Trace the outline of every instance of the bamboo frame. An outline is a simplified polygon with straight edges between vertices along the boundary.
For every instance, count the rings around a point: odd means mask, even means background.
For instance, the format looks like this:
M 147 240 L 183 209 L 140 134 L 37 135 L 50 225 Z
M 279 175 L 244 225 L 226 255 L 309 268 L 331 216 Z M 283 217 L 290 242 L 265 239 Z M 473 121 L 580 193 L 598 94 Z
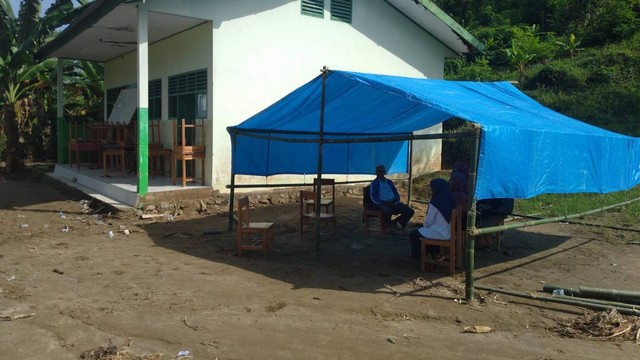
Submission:
M 568 299 L 560 297 L 541 297 L 528 293 L 524 293 L 482 286 L 476 286 L 477 289 L 491 292 L 504 294 L 512 296 L 531 299 L 577 306 L 586 307 L 599 310 L 609 310 L 614 309 L 620 313 L 623 314 L 640 316 L 640 309 L 616 306 L 587 301 L 582 301 L 574 299 Z
M 478 200 L 475 196 L 475 188 L 477 180 L 478 161 L 480 150 L 481 126 L 474 123 L 474 128 L 471 132 L 430 134 L 415 135 L 411 133 L 378 134 L 370 134 L 348 133 L 324 133 L 324 115 L 326 80 L 329 71 L 326 66 L 321 70 L 323 77 L 320 110 L 320 124 L 318 133 L 301 131 L 277 131 L 261 129 L 244 130 L 232 127 L 227 128 L 231 136 L 233 145 L 231 183 L 227 186 L 230 190 L 229 232 L 232 228 L 233 218 L 233 201 L 235 188 L 306 186 L 311 184 L 235 185 L 235 172 L 233 168 L 237 137 L 239 135 L 273 141 L 304 143 L 318 143 L 318 159 L 317 178 L 321 180 L 322 172 L 322 150 L 323 144 L 341 143 L 363 143 L 401 141 L 410 141 L 410 154 L 412 153 L 412 142 L 416 140 L 437 139 L 450 139 L 471 137 L 474 139 L 470 157 L 468 193 L 469 198 L 467 219 L 466 272 L 465 297 L 470 303 L 474 298 L 474 277 L 475 237 L 479 235 L 523 227 L 562 221 L 602 211 L 639 200 L 640 198 L 582 213 L 492 227 L 482 228 L 475 228 L 476 216 L 475 206 Z M 306 139 L 292 139 L 273 135 L 275 134 L 281 135 L 292 134 L 316 136 L 318 138 Z M 411 199 L 412 164 L 410 155 L 409 167 L 409 204 Z M 319 221 L 316 221 L 316 251 L 320 250 Z M 325 136 L 363 136 L 357 138 L 335 139 L 326 139 Z M 321 194 L 319 189 L 316 195 L 316 216 L 318 216 Z M 573 301 L 561 299 L 554 299 L 560 302 L 570 303 Z M 476 287 L 480 289 L 491 289 L 486 287 Z M 543 299 L 547 302 L 553 300 Z
M 538 225 L 566 220 L 580 217 L 604 211 L 640 200 L 640 198 L 636 198 L 634 199 L 611 205 L 602 207 L 596 209 L 574 214 L 541 219 L 530 221 L 524 221 L 503 225 L 491 227 L 481 228 L 472 227 L 469 231 L 470 236 L 474 236 L 491 233 L 530 226 Z

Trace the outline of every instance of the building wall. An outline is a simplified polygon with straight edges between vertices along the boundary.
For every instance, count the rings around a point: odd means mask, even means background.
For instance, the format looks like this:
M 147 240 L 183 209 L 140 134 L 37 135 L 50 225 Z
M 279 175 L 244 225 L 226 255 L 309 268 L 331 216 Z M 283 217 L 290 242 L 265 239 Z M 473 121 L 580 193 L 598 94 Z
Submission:
M 417 77 L 442 78 L 444 57 L 455 55 L 438 41 L 382 0 L 353 0 L 352 24 L 330 20 L 330 1 L 326 0 L 324 18 L 301 15 L 300 1 L 272 0 L 255 1 L 251 0 L 190 1 L 158 0 L 148 3 L 148 10 L 206 19 L 211 22 L 150 46 L 149 79 L 163 77 L 163 103 L 166 103 L 166 76 L 207 67 L 210 71 L 210 102 L 207 134 L 210 141 L 208 151 L 207 183 L 220 190 L 230 181 L 230 139 L 225 127 L 240 123 L 318 75 L 323 65 L 333 69 Z M 414 173 L 440 169 L 441 140 L 419 141 L 414 144 Z M 135 81 L 135 54 L 109 62 L 106 68 L 107 88 Z M 277 176 L 267 182 L 301 181 L 299 176 Z M 239 177 L 238 182 L 264 183 L 264 178 Z M 441 133 L 441 124 L 428 131 Z M 163 108 L 163 120 L 167 113 Z

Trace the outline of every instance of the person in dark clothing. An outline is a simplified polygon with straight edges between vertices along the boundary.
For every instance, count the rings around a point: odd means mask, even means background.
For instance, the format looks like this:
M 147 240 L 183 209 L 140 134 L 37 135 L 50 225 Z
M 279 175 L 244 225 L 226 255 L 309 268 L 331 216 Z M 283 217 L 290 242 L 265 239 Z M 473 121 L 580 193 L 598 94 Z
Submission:
M 376 178 L 370 183 L 370 196 L 375 210 L 380 210 L 383 214 L 383 220 L 388 226 L 406 229 L 406 226 L 414 214 L 414 210 L 410 207 L 400 201 L 400 196 L 393 182 L 385 177 L 386 173 L 386 169 L 384 165 L 378 165 L 376 168 Z M 392 221 L 391 216 L 397 214 L 401 215 Z
M 431 180 L 430 184 L 432 195 L 422 227 L 411 231 L 409 235 L 411 250 L 411 256 L 420 260 L 420 238 L 426 238 L 444 240 L 451 240 L 451 225 L 450 227 L 452 209 L 456 208 L 456 204 L 450 190 L 446 180 L 439 178 Z M 439 249 L 437 246 L 427 246 L 427 253 L 435 257 Z

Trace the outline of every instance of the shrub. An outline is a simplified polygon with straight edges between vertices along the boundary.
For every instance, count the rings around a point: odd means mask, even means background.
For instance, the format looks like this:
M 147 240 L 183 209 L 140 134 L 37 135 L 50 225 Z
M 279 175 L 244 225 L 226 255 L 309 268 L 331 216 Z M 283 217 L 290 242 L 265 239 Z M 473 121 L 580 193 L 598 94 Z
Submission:
M 523 88 L 526 89 L 547 88 L 554 89 L 561 91 L 569 91 L 584 88 L 586 81 L 586 73 L 581 69 L 575 66 L 570 65 L 564 62 L 556 61 L 539 67 L 535 73 L 526 79 Z

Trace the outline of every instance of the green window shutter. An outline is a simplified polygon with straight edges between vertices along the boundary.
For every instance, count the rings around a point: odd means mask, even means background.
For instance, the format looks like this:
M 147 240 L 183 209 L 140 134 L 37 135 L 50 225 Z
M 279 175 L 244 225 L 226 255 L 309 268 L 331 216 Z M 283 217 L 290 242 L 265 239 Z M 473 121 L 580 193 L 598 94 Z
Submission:
M 161 119 L 161 107 L 162 103 L 161 98 L 162 91 L 161 86 L 161 79 L 156 79 L 149 81 L 148 90 L 149 109 L 148 107 L 149 115 L 149 119 Z
M 323 18 L 324 16 L 324 0 L 301 0 L 301 14 L 306 15 L 313 16 Z
M 161 79 L 155 79 L 150 81 L 149 80 L 148 89 L 148 97 L 151 98 L 161 97 Z
M 107 120 L 110 115 L 113 108 L 121 91 L 122 90 L 126 88 L 126 86 L 121 86 L 123 87 L 119 87 L 108 89 L 107 89 L 106 94 L 107 116 Z
M 168 118 L 175 118 L 177 115 L 177 111 L 178 97 L 182 95 L 191 94 L 202 95 L 206 100 L 207 88 L 207 70 L 205 69 L 170 76 L 168 79 Z M 202 111 L 197 114 L 200 117 L 206 117 L 206 112 L 203 108 Z
M 347 23 L 351 23 L 352 17 L 352 0 L 331 0 L 331 20 L 341 21 Z

